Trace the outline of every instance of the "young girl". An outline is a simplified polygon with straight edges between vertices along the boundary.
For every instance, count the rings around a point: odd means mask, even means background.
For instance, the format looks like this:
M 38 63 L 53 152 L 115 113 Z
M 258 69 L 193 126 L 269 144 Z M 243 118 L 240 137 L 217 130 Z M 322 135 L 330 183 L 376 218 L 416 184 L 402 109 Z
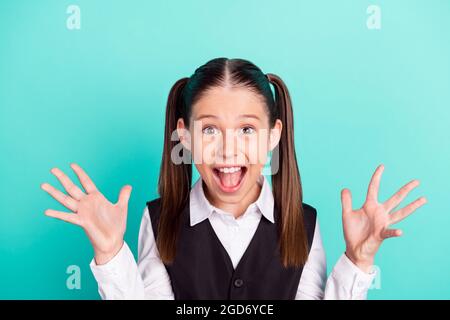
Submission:
M 159 183 L 160 198 L 147 202 L 143 215 L 139 235 L 137 264 L 124 239 L 128 202 L 132 186 L 123 186 L 116 204 L 108 202 L 85 172 L 77 164 L 71 164 L 84 189 L 80 189 L 58 168 L 51 170 L 67 191 L 68 196 L 45 182 L 41 187 L 72 212 L 68 213 L 48 209 L 44 214 L 81 226 L 93 245 L 95 256 L 90 265 L 102 299 L 364 299 L 375 274 L 373 269 L 374 257 L 384 239 L 401 236 L 401 231 L 388 227 L 402 220 L 427 201 L 422 197 L 399 210 L 394 210 L 419 182 L 412 180 L 384 203 L 379 203 L 377 197 L 383 166 L 377 168 L 370 182 L 366 200 L 362 208 L 353 211 L 350 190 L 344 189 L 341 194 L 343 225 L 346 248 L 327 279 L 325 254 L 315 209 L 302 202 L 302 190 L 294 145 L 293 114 L 289 92 L 281 78 L 273 74 L 265 74 L 251 62 L 240 59 L 216 58 L 198 68 L 191 77 L 178 80 L 171 89 L 167 104 L 163 154 Z M 271 185 L 262 171 L 271 152 Z M 191 188 L 192 170 L 192 159 L 201 177 Z

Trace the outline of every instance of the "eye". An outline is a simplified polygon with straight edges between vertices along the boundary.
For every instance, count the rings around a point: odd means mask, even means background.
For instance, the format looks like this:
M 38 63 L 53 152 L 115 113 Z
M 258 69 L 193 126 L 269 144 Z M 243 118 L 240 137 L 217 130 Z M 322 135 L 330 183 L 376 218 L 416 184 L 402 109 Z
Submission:
M 246 127 L 241 128 L 241 133 L 245 134 L 243 135 L 247 135 L 251 134 L 255 132 L 255 129 L 253 127 L 249 126 L 244 126 Z
M 218 133 L 219 132 L 218 129 L 212 126 L 208 126 L 204 128 L 203 127 L 202 131 L 204 134 L 209 135 L 213 135 Z

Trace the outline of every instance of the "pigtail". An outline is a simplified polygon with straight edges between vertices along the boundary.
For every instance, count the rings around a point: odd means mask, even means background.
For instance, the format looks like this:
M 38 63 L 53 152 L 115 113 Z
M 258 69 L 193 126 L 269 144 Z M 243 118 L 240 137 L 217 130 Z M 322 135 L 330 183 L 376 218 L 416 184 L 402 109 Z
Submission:
M 180 217 L 184 207 L 188 201 L 192 178 L 192 163 L 174 164 L 171 158 L 171 154 L 173 149 L 180 141 L 172 141 L 172 134 L 176 131 L 177 121 L 180 117 L 181 111 L 184 106 L 183 91 L 189 79 L 185 77 L 177 81 L 172 87 L 169 94 L 167 102 L 165 123 L 164 142 L 163 153 L 158 186 L 158 190 L 161 200 L 160 215 L 158 227 L 158 232 L 156 241 L 161 259 L 165 264 L 170 264 L 175 258 L 177 238 L 180 222 Z
M 304 226 L 302 200 L 302 190 L 300 176 L 296 156 L 294 142 L 294 136 L 293 113 L 291 100 L 288 89 L 282 79 L 274 74 L 266 74 L 267 77 L 274 88 L 276 106 L 278 109 L 280 119 L 283 125 L 280 141 L 274 154 L 277 162 L 278 168 L 274 168 L 274 159 L 272 159 L 272 169 L 275 173 L 272 177 L 272 185 L 274 196 L 274 201 L 280 213 L 280 250 L 282 262 L 285 267 L 292 266 L 298 267 L 305 264 L 308 256 L 308 245 L 306 231 Z

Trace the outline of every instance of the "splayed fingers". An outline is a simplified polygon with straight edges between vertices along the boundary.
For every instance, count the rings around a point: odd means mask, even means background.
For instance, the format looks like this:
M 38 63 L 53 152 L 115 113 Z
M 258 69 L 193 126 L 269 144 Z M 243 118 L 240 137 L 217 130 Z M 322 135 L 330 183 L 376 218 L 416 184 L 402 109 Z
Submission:
M 68 176 L 58 168 L 51 168 L 51 173 L 55 175 L 69 195 L 74 199 L 76 200 L 80 200 L 85 194 L 78 186 L 76 186 Z
M 69 195 L 67 195 L 55 188 L 51 185 L 47 183 L 42 183 L 41 188 L 49 194 L 56 200 L 73 212 L 77 212 L 78 205 L 78 201 L 73 198 Z

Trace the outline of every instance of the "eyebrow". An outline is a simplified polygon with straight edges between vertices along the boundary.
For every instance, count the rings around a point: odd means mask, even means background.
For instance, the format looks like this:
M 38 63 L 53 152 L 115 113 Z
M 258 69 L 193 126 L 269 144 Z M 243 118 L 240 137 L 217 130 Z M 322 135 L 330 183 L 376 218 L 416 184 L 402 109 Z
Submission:
M 203 114 L 201 115 L 197 116 L 195 120 L 199 120 L 205 118 L 215 118 L 215 119 L 219 118 L 218 116 L 210 114 Z M 261 120 L 257 115 L 253 114 L 242 114 L 237 117 L 239 118 L 253 118 L 259 120 Z
M 238 117 L 240 118 L 253 118 L 259 120 L 261 120 L 257 115 L 253 114 L 243 114 Z
M 199 120 L 205 118 L 218 118 L 217 116 L 209 114 L 202 114 L 195 118 L 195 120 Z

